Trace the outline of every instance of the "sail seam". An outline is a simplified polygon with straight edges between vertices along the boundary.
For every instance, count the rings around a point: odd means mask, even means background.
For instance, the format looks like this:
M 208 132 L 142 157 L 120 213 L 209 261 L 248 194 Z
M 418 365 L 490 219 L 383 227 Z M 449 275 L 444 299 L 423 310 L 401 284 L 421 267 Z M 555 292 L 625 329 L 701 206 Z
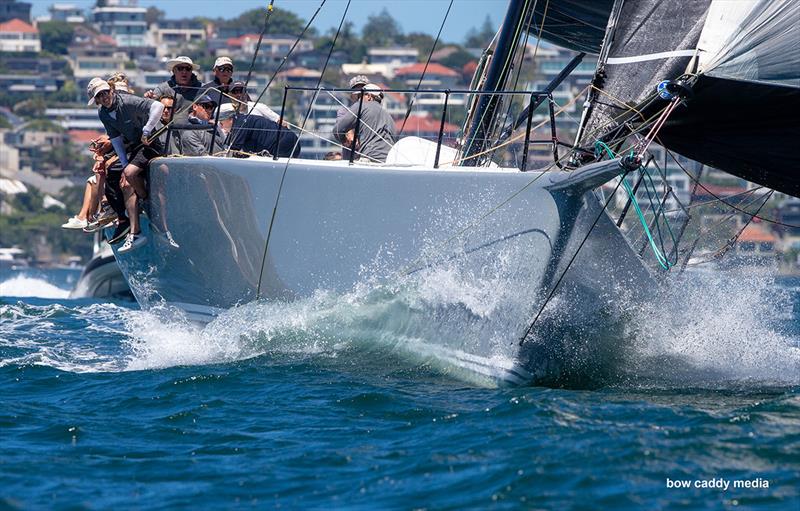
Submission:
M 686 49 L 684 50 L 677 50 L 647 54 L 625 57 L 613 57 L 607 59 L 607 64 L 625 64 L 670 58 L 677 57 L 693 57 L 698 50 L 694 49 Z

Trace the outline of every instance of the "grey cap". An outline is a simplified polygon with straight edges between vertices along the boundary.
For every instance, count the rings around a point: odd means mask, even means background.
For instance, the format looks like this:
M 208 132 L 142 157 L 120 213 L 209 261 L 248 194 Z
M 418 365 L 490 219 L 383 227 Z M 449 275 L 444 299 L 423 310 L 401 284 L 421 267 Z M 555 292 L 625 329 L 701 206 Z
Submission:
M 370 82 L 370 81 L 366 76 L 362 75 L 358 75 L 349 80 L 349 89 L 353 89 L 362 87 Z

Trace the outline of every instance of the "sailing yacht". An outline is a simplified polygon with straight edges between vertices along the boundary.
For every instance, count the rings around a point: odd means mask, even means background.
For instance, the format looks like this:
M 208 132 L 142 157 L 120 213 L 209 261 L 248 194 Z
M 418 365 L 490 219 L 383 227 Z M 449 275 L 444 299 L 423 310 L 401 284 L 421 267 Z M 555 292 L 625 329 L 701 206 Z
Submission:
M 796 123 L 800 90 L 796 39 L 798 3 L 788 1 L 718 1 L 669 2 L 608 0 L 597 2 L 511 0 L 490 56 L 476 71 L 474 95 L 459 148 L 447 148 L 439 142 L 405 138 L 396 144 L 385 164 L 264 157 L 232 158 L 217 156 L 159 158 L 151 163 L 146 247 L 116 257 L 133 293 L 143 309 L 165 303 L 181 309 L 192 321 L 209 322 L 228 309 L 259 300 L 267 303 L 303 300 L 322 292 L 345 296 L 364 286 L 383 289 L 392 297 L 410 287 L 427 291 L 431 308 L 408 307 L 391 326 L 411 338 L 424 337 L 453 362 L 490 378 L 521 383 L 539 380 L 552 372 L 553 352 L 561 351 L 558 363 L 567 367 L 576 350 L 565 349 L 559 339 L 604 329 L 655 292 L 680 253 L 677 245 L 661 252 L 662 269 L 647 263 L 619 228 L 622 219 L 611 218 L 601 186 L 609 182 L 622 194 L 624 182 L 642 173 L 651 141 L 744 178 L 798 196 L 797 158 L 788 140 L 799 140 Z M 588 94 L 579 130 L 568 154 L 560 154 L 553 139 L 554 164 L 545 169 L 505 168 L 492 161 L 493 148 L 512 133 L 528 147 L 532 112 L 553 90 L 530 95 L 529 106 L 516 122 L 504 126 L 500 115 L 505 89 L 525 31 L 576 51 L 599 55 L 597 78 Z M 428 292 L 445 280 L 463 292 L 450 297 Z

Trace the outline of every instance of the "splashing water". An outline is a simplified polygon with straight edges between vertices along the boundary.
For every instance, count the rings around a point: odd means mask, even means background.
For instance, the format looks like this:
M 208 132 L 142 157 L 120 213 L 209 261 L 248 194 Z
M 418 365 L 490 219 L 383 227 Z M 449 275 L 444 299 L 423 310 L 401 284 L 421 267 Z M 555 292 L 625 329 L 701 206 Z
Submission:
M 58 287 L 42 279 L 32 277 L 23 275 L 18 275 L 0 283 L 0 296 L 28 297 L 51 298 L 65 298 L 69 296 L 69 291 Z
M 142 312 L 108 304 L 35 306 L 21 303 L 0 306 L 0 365 L 17 364 L 49 365 L 65 371 L 80 372 L 151 370 L 186 365 L 226 364 L 261 356 L 268 363 L 308 362 L 336 370 L 405 375 L 436 374 L 480 385 L 494 385 L 500 381 L 574 387 L 593 387 L 611 385 L 722 386 L 754 383 L 795 386 L 800 380 L 800 353 L 795 332 L 786 332 L 779 322 L 794 324 L 790 289 L 777 287 L 768 275 L 703 274 L 677 283 L 647 304 L 617 304 L 629 315 L 602 314 L 585 321 L 575 321 L 578 303 L 571 297 L 557 297 L 543 316 L 538 343 L 522 368 L 516 342 L 530 315 L 529 296 L 495 275 L 467 277 L 450 268 L 432 267 L 389 286 L 365 279 L 349 293 L 337 294 L 323 291 L 294 302 L 254 302 L 229 309 L 204 327 L 190 322 L 182 311 L 162 303 Z M 79 324 L 64 328 L 63 322 Z

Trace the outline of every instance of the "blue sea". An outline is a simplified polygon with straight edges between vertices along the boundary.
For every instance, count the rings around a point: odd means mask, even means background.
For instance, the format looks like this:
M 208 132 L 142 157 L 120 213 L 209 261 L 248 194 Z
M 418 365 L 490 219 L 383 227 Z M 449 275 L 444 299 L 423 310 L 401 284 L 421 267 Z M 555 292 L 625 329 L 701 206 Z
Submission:
M 435 356 L 409 357 L 398 345 L 403 337 L 392 329 L 392 309 L 343 303 L 329 298 L 285 304 L 256 303 L 229 311 L 205 327 L 192 324 L 167 306 L 141 312 L 135 303 L 66 298 L 78 274 L 65 270 L 0 273 L 0 509 L 610 509 L 800 509 L 800 280 L 751 275 L 692 275 L 633 322 L 624 336 L 612 340 L 626 349 L 616 360 L 597 359 L 602 370 L 554 386 L 508 385 L 475 377 Z

